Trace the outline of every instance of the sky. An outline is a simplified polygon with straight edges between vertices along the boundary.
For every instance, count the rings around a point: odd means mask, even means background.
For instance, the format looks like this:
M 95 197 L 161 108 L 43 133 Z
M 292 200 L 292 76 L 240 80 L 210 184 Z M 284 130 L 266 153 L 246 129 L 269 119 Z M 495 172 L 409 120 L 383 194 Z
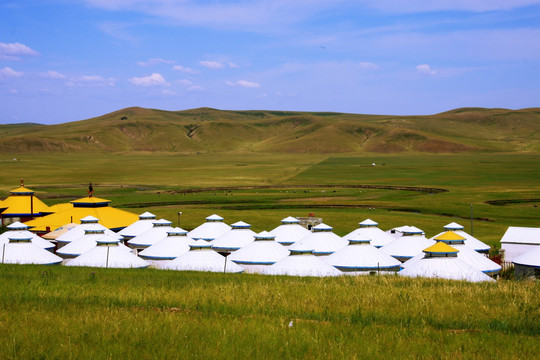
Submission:
M 461 107 L 491 107 L 515 109 L 540 106 L 540 0 L 228 0 L 0 0 L 0 124 L 28 122 L 51 124 L 82 120 L 132 106 L 169 110 L 179 110 L 206 107 L 228 110 L 270 110 L 343 112 L 364 114 L 413 115 L 433 114 Z

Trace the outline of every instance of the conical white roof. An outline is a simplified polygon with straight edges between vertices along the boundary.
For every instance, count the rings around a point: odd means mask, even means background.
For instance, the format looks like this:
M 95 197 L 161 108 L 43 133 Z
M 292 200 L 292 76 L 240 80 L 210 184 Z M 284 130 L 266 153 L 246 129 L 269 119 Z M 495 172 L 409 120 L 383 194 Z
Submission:
M 62 262 L 62 258 L 38 246 L 31 241 L 32 239 L 30 235 L 17 231 L 13 231 L 10 236 L 9 243 L 0 246 L 0 250 L 2 263 L 9 264 L 32 264 L 47 265 L 58 264 Z
M 139 215 L 139 220 L 135 222 L 118 232 L 118 234 L 122 236 L 126 239 L 130 239 L 136 236 L 141 234 L 154 226 L 152 223 L 156 221 L 156 217 L 153 213 L 146 212 Z
M 80 219 L 81 224 L 94 223 L 98 223 L 99 219 L 96 218 L 92 216 L 89 215 Z
M 144 259 L 153 260 L 172 260 L 183 254 L 188 252 L 190 248 L 189 244 L 193 243 L 193 240 L 187 236 L 187 231 L 177 227 L 168 231 L 166 237 L 145 249 L 140 252 L 139 256 Z
M 29 226 L 18 221 L 8 224 L 6 228 L 9 230 L 17 231 L 18 230 L 28 230 Z
M 274 241 L 275 236 L 265 231 L 264 231 L 254 236 L 255 240 L 236 251 L 229 256 L 229 259 L 240 265 L 244 264 L 249 265 L 270 265 L 284 258 L 289 255 L 289 251 L 282 245 Z
M 311 232 L 299 224 L 299 220 L 290 216 L 281 220 L 282 224 L 269 232 L 277 237 L 274 240 L 283 245 L 287 246 L 293 244 L 298 241 L 302 239 L 311 233 Z
M 291 251 L 291 255 L 288 256 L 272 265 L 268 266 L 261 270 L 261 274 L 274 275 L 305 276 L 322 277 L 343 275 L 343 273 L 332 266 L 322 261 L 320 257 L 315 256 L 312 252 L 303 252 Z
M 230 252 L 235 251 L 241 248 L 254 241 L 254 235 L 257 234 L 248 227 L 252 226 L 241 221 L 231 225 L 232 229 L 215 239 L 212 243 L 212 247 L 215 251 L 224 252 Z
M 244 271 L 244 269 L 227 258 L 217 253 L 211 249 L 211 244 L 201 240 L 200 240 L 190 245 L 190 251 L 181 255 L 175 259 L 158 265 L 159 268 L 168 270 L 191 271 L 225 272 L 230 273 L 239 273 Z
M 188 236 L 193 239 L 198 240 L 203 238 L 210 239 L 215 239 L 218 237 L 231 230 L 230 226 L 223 222 L 223 218 L 221 216 L 214 214 L 206 218 L 206 222 L 200 225 L 188 233 Z
M 331 231 L 332 227 L 322 223 L 312 228 L 312 232 L 305 237 L 289 247 L 289 250 L 298 250 L 312 248 L 314 255 L 328 255 L 341 249 L 348 245 L 348 241 L 344 240 L 340 237 Z
M 362 227 L 365 227 L 378 226 L 378 223 L 370 219 L 367 219 L 363 221 L 358 224 Z
M 390 243 L 396 239 L 394 237 L 375 226 L 371 226 L 367 227 L 361 227 L 356 229 L 341 238 L 347 241 L 358 237 L 362 237 L 366 238 L 371 239 L 371 245 L 375 247 L 379 248 Z
M 517 257 L 512 261 L 514 264 L 532 267 L 536 268 L 540 268 L 540 246 L 536 246 L 534 250 L 530 250 Z
M 153 214 L 149 212 L 145 212 L 139 215 L 139 217 L 140 220 L 149 220 L 156 219 L 156 215 Z
M 100 233 L 90 232 L 72 241 L 57 251 L 57 254 L 67 258 L 72 257 L 76 257 L 87 252 L 93 248 L 97 245 L 97 240 L 105 237 L 109 237 L 111 241 L 116 242 L 120 242 L 116 234 L 112 235 L 102 232 Z M 123 244 L 119 244 L 118 246 L 122 251 L 130 252 L 131 250 Z M 88 228 L 86 232 L 89 232 Z
M 208 222 L 213 221 L 223 221 L 224 219 L 224 218 L 216 214 L 212 214 L 214 215 L 211 215 L 207 217 L 206 218 L 206 219 Z
M 478 252 L 489 252 L 489 251 L 491 247 L 469 234 L 462 230 L 456 229 L 455 230 L 451 230 L 452 231 L 457 234 L 465 238 L 465 245 L 466 245 L 474 250 Z M 430 239 L 434 239 L 445 233 L 445 232 L 450 230 L 450 229 L 448 229 L 434 236 Z M 446 229 L 446 225 L 445 228 Z
M 405 261 L 412 258 L 417 255 L 422 253 L 423 249 L 427 248 L 435 243 L 435 241 L 428 239 L 422 235 L 415 235 L 411 236 L 404 236 L 397 238 L 391 242 L 384 246 L 379 249 L 389 255 L 401 261 Z
M 105 230 L 105 234 L 115 236 L 119 239 L 123 238 L 116 233 L 106 228 L 100 224 L 94 223 L 82 223 L 64 233 L 56 238 L 56 241 L 60 243 L 68 243 L 84 235 L 86 229 L 94 227 L 96 225 L 100 226 Z M 89 216 L 94 219 L 96 218 Z
M 349 245 L 335 252 L 324 259 L 324 261 L 342 271 L 375 271 L 379 270 L 384 271 L 398 271 L 402 263 L 389 255 L 382 252 L 370 244 L 370 240 L 368 239 L 364 240 L 360 238 L 354 239 L 349 240 Z
M 170 221 L 163 219 L 153 221 L 153 227 L 145 231 L 131 239 L 127 241 L 128 245 L 133 248 L 146 248 L 162 240 L 168 236 L 167 232 L 173 229 Z
M 11 230 L 0 234 L 0 246 L 9 242 L 9 237 L 19 234 L 25 236 L 31 236 L 31 242 L 40 247 L 44 249 L 52 249 L 56 246 L 50 242 L 27 230 Z M 17 228 L 21 227 L 14 227 Z
M 410 226 L 406 225 L 402 226 L 391 229 L 385 232 L 387 233 L 395 238 L 403 236 L 418 235 L 425 235 L 424 231 L 414 226 Z
M 444 226 L 444 229 L 448 231 L 449 230 L 463 230 L 464 228 L 465 227 L 455 222 L 452 222 Z
M 148 262 L 140 258 L 129 251 L 125 251 L 130 249 L 123 245 L 119 244 L 119 240 L 105 236 L 104 238 L 97 240 L 97 245 L 81 255 L 67 262 L 65 266 L 81 266 L 107 268 L 145 268 L 150 265 Z

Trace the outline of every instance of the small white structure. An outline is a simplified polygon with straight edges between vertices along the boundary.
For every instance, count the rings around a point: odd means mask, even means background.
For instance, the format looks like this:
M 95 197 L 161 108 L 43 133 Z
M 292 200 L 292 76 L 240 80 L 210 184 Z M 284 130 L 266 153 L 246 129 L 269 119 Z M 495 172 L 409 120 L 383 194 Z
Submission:
M 497 275 L 502 268 L 502 267 L 482 254 L 479 253 L 466 245 L 466 238 L 463 237 L 452 231 L 448 231 L 434 238 L 435 241 L 444 243 L 459 251 L 457 257 L 466 263 L 488 275 L 493 276 Z M 402 267 L 405 268 L 411 266 L 425 257 L 425 253 L 422 253 L 403 263 Z
M 515 269 L 515 277 L 518 279 L 529 278 L 533 278 L 540 279 L 540 246 L 537 246 L 536 248 L 525 253 L 517 257 L 512 261 L 514 265 Z
M 153 223 L 156 219 L 155 215 L 149 212 L 145 212 L 139 215 L 139 220 L 135 222 L 123 229 L 117 233 L 122 236 L 125 241 L 129 240 L 139 235 L 153 227 Z
M 540 244 L 540 228 L 524 227 L 517 227 L 509 226 L 501 240 L 501 248 L 504 252 L 504 261 L 513 262 L 516 258 L 525 253 L 536 249 Z
M 320 256 L 327 256 L 343 248 L 348 245 L 348 242 L 332 232 L 333 228 L 330 226 L 322 223 L 313 227 L 311 233 L 304 238 L 289 247 L 289 250 L 309 249 L 313 249 L 313 255 Z
M 355 238 L 354 237 L 349 240 L 349 245 L 334 253 L 325 258 L 325 262 L 345 273 L 362 274 L 390 273 L 399 271 L 401 265 L 400 261 L 370 245 L 371 240 L 359 237 Z
M 452 231 L 460 236 L 465 237 L 465 245 L 480 253 L 488 254 L 491 247 L 469 234 L 464 231 L 464 227 L 457 223 L 453 222 L 444 226 L 445 231 L 438 234 L 431 238 L 432 239 L 441 235 L 448 231 Z
M 247 273 L 260 273 L 262 269 L 273 264 L 289 255 L 287 248 L 275 241 L 275 236 L 266 231 L 261 232 L 261 233 L 254 235 L 254 242 L 250 243 L 233 253 L 227 258 L 243 267 Z
M 172 226 L 172 222 L 164 219 L 154 220 L 152 228 L 149 229 L 142 233 L 127 241 L 128 246 L 133 249 L 144 249 L 154 244 L 167 237 L 167 232 L 173 229 Z
M 206 239 L 215 239 L 227 232 L 231 230 L 231 227 L 227 224 L 223 222 L 224 218 L 214 213 L 213 215 L 206 217 L 206 222 L 200 225 L 188 233 L 189 237 L 195 240 Z
M 119 235 L 115 233 L 109 234 L 106 233 L 106 228 L 99 224 L 93 224 L 85 229 L 85 234 L 75 239 L 57 251 L 57 254 L 66 259 L 74 258 L 85 253 L 95 247 L 97 243 L 96 241 L 104 237 L 105 236 L 111 239 L 120 241 Z M 120 243 L 119 248 L 125 251 L 130 252 L 129 248 Z
M 224 253 L 231 253 L 241 248 L 254 241 L 254 237 L 256 233 L 250 229 L 251 225 L 242 221 L 240 221 L 231 225 L 231 230 L 227 232 L 215 239 L 212 243 L 212 249 L 217 252 Z
M 58 249 L 62 248 L 64 246 L 74 240 L 84 235 L 87 228 L 96 225 L 102 226 L 105 230 L 105 234 L 115 236 L 120 239 L 122 238 L 121 236 L 99 224 L 99 219 L 92 216 L 87 216 L 80 219 L 80 224 L 77 226 L 69 230 L 65 233 L 61 235 L 56 238 Z
M 419 261 L 397 273 L 401 276 L 414 277 L 439 278 L 444 279 L 459 280 L 463 280 L 471 282 L 494 281 L 491 277 L 476 269 L 463 261 L 457 257 L 459 251 L 443 242 L 439 242 L 423 250 L 425 256 Z
M 378 223 L 370 219 L 367 219 L 359 223 L 360 227 L 356 229 L 341 238 L 347 241 L 351 239 L 358 238 L 364 238 L 371 239 L 371 246 L 379 248 L 393 241 L 395 238 L 389 234 L 378 228 Z
M 404 235 L 408 235 L 413 231 L 417 234 L 425 235 L 424 231 L 416 227 L 412 226 L 405 225 L 399 227 L 393 228 L 385 232 L 395 238 L 398 238 Z
M 133 254 L 128 248 L 121 244 L 119 239 L 105 235 L 95 240 L 96 244 L 92 249 L 69 261 L 64 265 L 69 266 L 81 266 L 107 268 L 146 268 L 151 264 L 146 261 Z
M 198 240 L 189 245 L 191 250 L 175 259 L 158 265 L 158 268 L 167 270 L 190 271 L 217 272 L 236 273 L 240 273 L 244 271 L 242 267 L 229 260 L 228 258 L 223 256 L 212 250 L 212 244 L 202 240 Z
M 140 252 L 139 256 L 144 259 L 150 261 L 155 265 L 161 262 L 172 260 L 183 254 L 188 252 L 190 249 L 189 244 L 193 243 L 193 240 L 187 236 L 187 231 L 178 227 L 177 227 L 167 231 L 167 237 L 161 240 Z
M 58 264 L 62 262 L 62 258 L 32 243 L 32 236 L 21 232 L 13 232 L 9 237 L 9 243 L 0 245 L 1 257 L 1 264 L 27 264 L 50 265 Z
M 435 241 L 426 238 L 423 231 L 413 226 L 402 226 L 399 232 L 401 235 L 388 244 L 380 248 L 384 253 L 392 256 L 398 260 L 404 262 L 419 254 L 421 254 L 423 249 L 435 244 Z
M 300 225 L 300 220 L 290 216 L 281 220 L 282 224 L 270 231 L 271 234 L 275 236 L 275 241 L 282 245 L 287 247 L 302 239 L 311 233 L 304 227 Z
M 40 247 L 47 250 L 52 251 L 55 247 L 55 245 L 48 241 L 29 231 L 28 230 L 29 226 L 17 221 L 7 226 L 8 231 L 0 234 L 0 246 L 9 243 L 9 238 L 17 234 L 31 237 L 31 242 Z

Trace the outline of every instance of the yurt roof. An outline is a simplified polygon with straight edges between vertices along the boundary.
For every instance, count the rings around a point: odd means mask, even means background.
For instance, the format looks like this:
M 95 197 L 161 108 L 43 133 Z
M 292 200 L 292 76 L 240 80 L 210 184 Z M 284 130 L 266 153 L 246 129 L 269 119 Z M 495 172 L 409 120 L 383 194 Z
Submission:
M 35 193 L 35 191 L 29 189 L 23 186 L 18 187 L 20 188 L 13 189 L 9 191 L 11 195 L 12 194 L 17 195 L 26 194 L 30 195 Z
M 282 245 L 274 241 L 254 241 L 234 252 L 229 256 L 230 260 L 240 264 L 248 264 L 269 265 L 274 263 L 289 255 L 289 251 Z M 260 236 L 262 234 L 256 234 Z
M 256 233 L 250 229 L 245 227 L 235 228 L 234 227 L 229 231 L 215 239 L 212 243 L 212 248 L 217 251 L 234 251 L 239 249 L 254 241 L 254 236 Z
M 300 225 L 296 223 L 292 223 L 288 224 L 283 224 L 278 226 L 269 232 L 276 236 L 275 241 L 284 244 L 292 244 L 305 237 L 311 233 L 309 230 Z
M 465 245 L 479 252 L 485 252 L 489 251 L 491 247 L 488 245 L 479 240 L 473 236 L 467 233 L 462 230 L 455 230 L 451 231 L 460 236 L 464 238 L 465 238 Z M 438 234 L 431 238 L 432 239 L 438 238 L 440 236 L 446 233 L 448 231 L 445 231 Z
M 69 202 L 75 207 L 97 207 L 108 206 L 108 205 L 111 201 L 111 200 L 99 198 L 97 197 L 90 196 L 88 197 L 80 198 Z
M 245 228 L 250 228 L 251 226 L 251 225 L 242 221 L 238 221 L 237 223 L 231 224 L 231 226 L 233 229 L 238 228 L 238 229 Z
M 319 231 L 332 231 L 333 229 L 334 228 L 324 223 L 321 223 L 317 225 L 312 227 L 312 232 Z
M 125 228 L 119 231 L 118 234 L 123 236 L 126 238 L 132 238 L 148 230 L 154 226 L 153 223 L 155 220 L 155 218 L 142 218 L 139 215 L 139 219 Z
M 424 249 L 423 252 L 427 254 L 456 254 L 460 251 L 443 242 L 437 242 L 437 243 Z
M 368 219 L 365 220 L 359 223 L 360 226 L 378 226 L 378 223 L 368 218 Z
M 51 242 L 36 235 L 27 230 L 10 230 L 0 234 L 0 244 L 5 244 L 9 243 L 10 237 L 17 235 L 21 236 L 25 238 L 30 238 L 32 243 L 33 243 L 39 247 L 46 249 L 52 249 L 56 246 Z
M 106 268 L 146 268 L 151 264 L 119 246 L 114 246 L 110 247 L 106 246 L 95 246 L 86 252 L 71 260 L 67 261 L 66 266 L 81 266 Z
M 206 218 L 207 221 L 223 221 L 224 219 L 224 218 L 216 214 L 212 214 L 214 215 L 211 215 L 207 217 Z
M 145 212 L 141 214 L 140 213 L 139 218 L 140 220 L 155 219 L 156 217 L 157 216 L 149 212 Z
M 171 226 L 155 226 L 142 233 L 127 241 L 128 244 L 132 246 L 137 246 L 148 247 L 167 237 L 167 231 L 173 230 Z
M 267 231 L 263 231 L 259 233 L 254 235 L 255 240 L 273 240 L 277 237 L 275 235 Z
M 512 261 L 514 264 L 537 268 L 540 268 L 540 246 L 536 246 L 536 248 L 528 251 L 517 257 Z
M 107 234 L 89 234 L 78 238 L 69 243 L 57 251 L 57 254 L 68 256 L 78 256 L 85 253 L 89 251 L 97 245 L 97 240 L 107 241 L 104 237 L 111 237 L 112 242 L 119 239 L 115 235 Z M 126 252 L 131 252 L 131 249 L 120 243 L 116 246 Z
M 10 224 L 6 227 L 9 230 L 26 230 L 30 227 L 29 226 L 18 221 L 17 221 Z
M 194 241 L 190 238 L 186 236 L 168 236 L 148 247 L 140 252 L 139 254 L 142 258 L 154 260 L 162 260 L 166 259 L 170 260 L 176 258 L 190 250 L 190 246 Z
M 502 237 L 501 242 L 502 243 L 524 244 L 529 245 L 540 245 L 540 228 L 526 227 L 518 227 L 510 226 Z
M 284 224 L 299 224 L 300 222 L 300 220 L 291 216 L 289 216 L 285 218 L 280 221 Z
M 95 223 L 99 222 L 99 219 L 95 217 L 88 215 L 78 220 L 82 223 Z
M 463 280 L 472 282 L 489 281 L 494 281 L 491 277 L 476 269 L 459 258 L 457 257 L 436 257 L 432 258 L 424 258 L 412 265 L 407 267 L 399 272 L 398 273 L 400 276 L 415 277 L 438 278 L 456 280 Z
M 464 241 L 467 239 L 466 238 L 452 231 L 448 231 L 434 237 L 433 240 L 442 241 L 447 242 L 445 241 L 452 242 Z
M 183 229 L 179 227 L 175 227 L 167 231 L 168 236 L 174 236 L 183 235 L 187 235 L 188 231 Z
M 58 242 L 70 242 L 75 240 L 85 235 L 85 230 L 89 227 L 94 227 L 98 226 L 105 229 L 105 234 L 113 235 L 121 239 L 121 236 L 100 224 L 80 224 L 65 233 L 57 237 L 56 240 Z
M 6 217 L 27 216 L 40 216 L 44 214 L 48 214 L 52 212 L 48 206 L 35 196 L 20 196 L 27 193 L 22 192 L 18 195 L 13 194 L 1 202 L 1 208 L 5 209 L 1 212 L 2 216 Z
M 31 242 L 21 242 L 19 243 L 9 243 L 1 247 L 0 250 L 2 254 L 3 263 L 8 264 L 31 264 L 50 265 L 62 263 L 62 258 L 42 248 Z
M 316 231 L 308 235 L 304 238 L 289 247 L 290 250 L 298 250 L 304 248 L 309 248 L 313 249 L 314 254 L 319 255 L 327 255 L 332 253 L 348 245 L 348 241 L 344 240 L 333 232 L 322 231 L 318 232 Z
M 188 236 L 194 239 L 210 238 L 214 239 L 218 237 L 231 230 L 231 227 L 227 224 L 221 221 L 207 221 L 198 226 L 194 229 L 189 232 Z
M 386 270 L 390 269 L 395 270 L 399 269 L 401 262 L 377 249 L 373 246 L 368 244 L 363 245 L 349 245 L 326 257 L 324 261 L 333 266 L 341 270 L 359 271 L 374 270 Z
M 377 227 L 361 227 L 342 237 L 345 241 L 358 236 L 367 238 L 371 239 L 371 245 L 377 247 L 381 247 L 395 240 L 395 237 L 394 237 Z
M 394 257 L 402 259 L 412 258 L 418 254 L 423 253 L 421 251 L 436 243 L 434 242 L 436 241 L 427 239 L 423 236 L 403 236 L 396 239 L 380 248 L 380 250 Z
M 444 229 L 449 230 L 463 230 L 464 228 L 465 227 L 455 222 L 452 222 L 444 226 Z
M 290 255 L 267 267 L 261 270 L 261 274 L 274 275 L 301 276 L 323 277 L 344 275 L 341 271 L 323 261 L 318 257 L 311 254 L 307 255 Z
M 158 219 L 160 220 L 156 220 L 152 221 L 152 224 L 155 226 L 153 227 L 166 226 L 171 226 L 172 224 L 172 222 L 168 220 L 164 219 Z
M 244 269 L 227 258 L 206 247 L 203 249 L 197 249 L 195 245 L 190 251 L 181 255 L 175 259 L 158 265 L 159 268 L 168 270 L 191 271 L 223 272 L 232 273 L 240 273 L 244 271 Z

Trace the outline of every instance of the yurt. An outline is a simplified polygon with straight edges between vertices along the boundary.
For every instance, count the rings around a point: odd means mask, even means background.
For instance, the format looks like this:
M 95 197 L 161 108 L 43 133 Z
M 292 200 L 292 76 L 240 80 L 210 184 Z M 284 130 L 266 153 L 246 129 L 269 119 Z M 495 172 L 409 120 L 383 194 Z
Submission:
M 453 231 L 448 231 L 432 239 L 438 242 L 442 242 L 450 246 L 459 251 L 457 257 L 466 263 L 488 275 L 493 276 L 497 275 L 501 269 L 501 266 L 488 258 L 482 254 L 479 253 L 468 246 L 466 244 L 467 239 Z M 419 261 L 426 256 L 423 252 L 402 264 L 402 268 L 406 268 Z
M 74 239 L 57 251 L 57 254 L 65 259 L 74 258 L 88 251 L 97 245 L 97 240 L 106 236 L 111 239 L 120 241 L 121 237 L 115 233 L 109 234 L 105 233 L 107 229 L 99 224 L 94 224 L 86 228 L 84 235 Z M 122 244 L 118 247 L 124 251 L 130 252 L 129 248 Z
M 140 258 L 131 252 L 125 249 L 129 249 L 123 245 L 119 239 L 105 235 L 95 240 L 96 245 L 92 248 L 72 260 L 67 261 L 66 266 L 80 266 L 106 268 L 144 268 L 149 267 L 150 263 Z
M 167 270 L 190 271 L 216 272 L 231 273 L 240 273 L 244 271 L 242 267 L 229 260 L 228 258 L 219 254 L 212 249 L 212 244 L 202 240 L 198 240 L 190 244 L 190 251 L 180 256 L 175 259 L 158 265 L 158 268 Z
M 540 246 L 537 246 L 536 248 L 525 253 L 517 257 L 512 261 L 514 265 L 515 273 L 515 277 L 518 279 L 533 278 L 540 279 Z
M 99 223 L 99 219 L 92 216 L 85 216 L 79 220 L 80 224 L 61 235 L 56 238 L 57 245 L 58 249 L 59 249 L 76 239 L 84 235 L 87 228 L 95 228 L 95 225 L 99 225 L 103 229 L 105 234 L 111 235 L 121 239 L 121 236 L 112 231 Z
M 58 264 L 62 262 L 62 258 L 32 243 L 32 238 L 29 234 L 21 232 L 13 232 L 9 237 L 9 243 L 0 245 L 1 257 L 1 264 L 26 264 L 49 265 Z
M 139 253 L 139 256 L 154 265 L 158 264 L 158 263 L 174 259 L 190 250 L 189 245 L 195 241 L 187 236 L 187 231 L 181 228 L 177 227 L 167 231 L 167 235 L 165 238 L 146 248 Z
M 153 227 L 127 241 L 127 244 L 130 248 L 139 250 L 147 248 L 152 245 L 167 237 L 167 232 L 173 229 L 172 222 L 164 219 L 158 220 L 153 220 Z
M 413 226 L 404 225 L 399 227 L 393 228 L 385 232 L 390 235 L 394 238 L 398 238 L 405 235 L 407 236 L 411 230 L 411 228 L 413 228 L 420 231 L 421 235 L 425 235 L 424 231 Z
M 124 238 L 125 242 L 126 241 L 131 239 L 138 235 L 139 235 L 153 227 L 153 222 L 156 221 L 156 216 L 149 212 L 145 212 L 139 215 L 139 220 L 131 224 L 117 233 Z
M 203 238 L 210 239 L 210 238 L 215 239 L 227 232 L 231 230 L 230 226 L 223 222 L 224 218 L 214 213 L 213 215 L 206 217 L 206 222 L 200 225 L 188 233 L 189 237 L 195 240 L 198 240 Z
M 461 237 L 465 238 L 465 245 L 480 253 L 485 253 L 485 254 L 489 253 L 490 246 L 484 243 L 473 236 L 465 232 L 463 226 L 455 222 L 453 222 L 448 224 L 443 227 L 445 231 L 438 234 L 431 238 L 432 239 L 441 235 L 448 231 L 452 231 Z
M 50 214 L 52 212 L 48 206 L 35 196 L 35 191 L 25 188 L 22 179 L 21 181 L 20 187 L 10 191 L 10 196 L 0 202 L 0 212 L 1 226 L 6 226 L 14 222 L 24 222 Z
M 282 245 L 287 247 L 309 235 L 311 232 L 304 227 L 300 225 L 300 221 L 296 218 L 290 216 L 281 220 L 282 224 L 270 231 L 271 234 L 275 236 L 275 240 Z
M 370 219 L 367 219 L 359 223 L 360 227 L 356 229 L 341 238 L 347 241 L 354 238 L 364 238 L 371 239 L 371 246 L 379 248 L 393 241 L 395 238 L 389 234 L 378 228 L 378 223 Z
M 404 262 L 412 258 L 417 255 L 422 253 L 423 249 L 435 244 L 435 241 L 426 238 L 423 231 L 413 226 L 400 227 L 400 232 L 403 236 L 398 237 L 388 244 L 380 248 L 380 250 L 400 261 Z
M 534 250 L 540 246 L 540 228 L 524 227 L 519 227 L 509 226 L 501 240 L 501 250 L 504 251 L 504 260 L 508 262 L 513 262 L 517 257 L 530 251 Z
M 43 235 L 42 238 L 48 240 L 55 240 L 60 236 L 66 233 L 66 232 L 79 225 L 79 224 L 74 223 L 71 223 L 63 225 L 62 226 L 50 232 Z
M 260 233 L 253 236 L 255 240 L 229 255 L 229 259 L 244 268 L 247 273 L 260 273 L 263 268 L 273 264 L 289 255 L 289 252 L 286 247 L 275 241 L 276 236 L 266 231 Z
M 40 247 L 47 250 L 52 252 L 56 246 L 49 241 L 44 239 L 43 239 L 27 230 L 28 226 L 22 223 L 17 221 L 7 226 L 8 231 L 4 232 L 5 233 L 0 234 L 0 245 L 9 243 L 9 237 L 14 236 L 12 235 L 18 234 L 24 236 L 31 236 L 31 242 Z
M 400 268 L 401 262 L 389 255 L 384 253 L 375 247 L 371 245 L 371 239 L 360 237 L 353 237 L 348 240 L 350 244 L 323 259 L 325 262 L 333 266 L 344 273 L 359 274 L 384 274 L 397 272 Z
M 458 250 L 442 242 L 437 243 L 423 250 L 425 256 L 419 261 L 407 267 L 398 273 L 400 276 L 413 277 L 439 278 L 444 279 L 459 280 L 463 280 L 471 282 L 494 281 L 491 277 L 476 269 L 458 258 Z
M 269 266 L 262 269 L 260 274 L 273 275 L 301 276 L 322 277 L 339 276 L 344 274 L 341 271 L 323 261 L 322 258 L 313 254 L 313 249 L 308 246 L 301 246 L 296 243 L 295 246 L 296 249 L 289 249 L 290 255 Z
M 343 248 L 348 245 L 348 241 L 344 240 L 331 231 L 334 229 L 330 226 L 322 223 L 313 227 L 312 228 L 311 233 L 288 248 L 291 250 L 295 250 L 305 248 L 309 248 L 313 249 L 313 255 L 320 256 L 327 256 Z
M 217 252 L 224 254 L 231 253 L 241 248 L 254 241 L 254 236 L 256 233 L 250 229 L 251 225 L 242 221 L 240 221 L 231 225 L 231 230 L 227 232 L 215 239 L 212 243 L 212 249 Z

